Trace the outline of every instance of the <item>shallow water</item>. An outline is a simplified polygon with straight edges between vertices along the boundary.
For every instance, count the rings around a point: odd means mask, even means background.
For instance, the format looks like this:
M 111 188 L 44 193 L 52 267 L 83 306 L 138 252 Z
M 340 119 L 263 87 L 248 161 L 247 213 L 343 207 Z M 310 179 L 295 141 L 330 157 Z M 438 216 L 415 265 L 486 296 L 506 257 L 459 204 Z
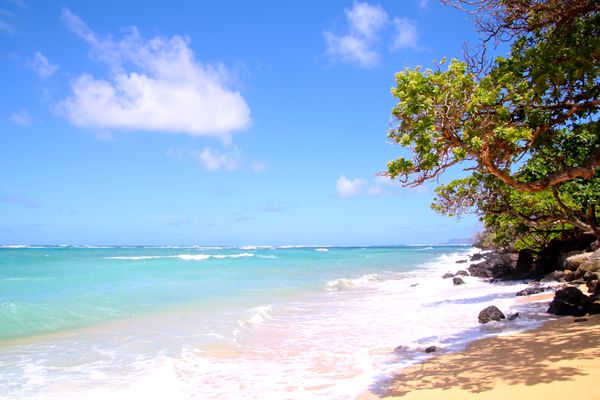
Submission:
M 455 262 L 471 252 L 471 247 L 287 248 L 246 246 L 239 248 L 167 248 L 143 247 L 77 248 L 70 247 L 0 248 L 0 397 L 9 399 L 30 398 L 130 398 L 134 396 L 212 399 L 350 399 L 369 387 L 376 388 L 393 370 L 422 358 L 422 348 L 432 345 L 453 350 L 478 337 L 525 329 L 537 325 L 537 305 L 516 305 L 514 293 L 526 286 L 522 283 L 491 285 L 469 277 L 466 285 L 453 287 L 451 280 L 440 279 L 443 273 L 465 267 Z M 519 310 L 524 317 L 510 323 L 478 325 L 477 312 L 493 303 L 507 313 Z

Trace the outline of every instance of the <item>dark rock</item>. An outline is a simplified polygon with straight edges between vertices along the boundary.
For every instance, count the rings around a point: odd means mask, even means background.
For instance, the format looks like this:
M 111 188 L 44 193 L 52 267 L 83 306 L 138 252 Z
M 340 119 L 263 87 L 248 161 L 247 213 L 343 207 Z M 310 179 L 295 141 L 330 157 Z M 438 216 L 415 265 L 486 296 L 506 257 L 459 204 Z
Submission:
M 448 272 L 446 273 L 441 277 L 444 279 L 453 278 L 454 276 L 455 275 L 449 272 Z
M 410 285 L 411 287 L 415 287 L 419 285 L 419 283 L 415 283 Z
M 430 346 L 425 349 L 425 353 L 431 353 L 436 351 L 437 349 L 437 347 L 435 346 Z
M 453 283 L 455 286 L 460 285 L 466 284 L 464 283 L 466 282 L 462 279 L 458 277 L 454 277 L 453 279 Z
M 458 264 L 468 263 L 467 262 L 468 260 L 466 259 L 462 259 L 464 260 L 459 260 L 455 262 Z
M 576 251 L 584 251 L 596 240 L 595 236 L 586 234 L 574 238 L 561 240 L 557 239 L 552 240 L 540 253 L 534 266 L 536 275 L 544 276 L 553 271 L 564 269 L 565 262 L 569 255 Z
M 515 273 L 518 258 L 518 254 L 516 253 L 489 252 L 484 255 L 484 260 L 476 264 L 471 264 L 468 269 L 469 275 L 482 278 L 503 279 L 510 279 L 514 278 L 514 271 Z
M 516 296 L 527 296 L 535 294 L 544 292 L 549 289 L 544 287 L 531 287 L 522 290 L 516 293 Z
M 478 261 L 484 258 L 484 255 L 481 253 L 477 253 L 473 255 L 472 255 L 470 259 L 470 261 Z
M 482 310 L 479 314 L 478 319 L 480 323 L 486 323 L 492 321 L 500 321 L 501 319 L 505 319 L 505 315 L 495 306 L 491 305 L 493 306 L 489 306 Z
M 564 281 L 564 272 L 562 271 L 553 271 L 548 274 L 543 278 L 539 281 L 544 282 L 551 282 L 555 281 L 562 282 Z
M 468 272 L 464 270 L 459 270 L 459 272 L 458 270 L 454 276 L 469 276 Z
M 589 312 L 592 302 L 590 298 L 584 294 L 576 287 L 567 287 L 557 291 L 554 298 L 550 304 L 547 312 L 556 315 L 569 315 L 578 317 L 586 315 Z
M 585 322 L 589 320 L 586 318 L 577 318 L 572 321 L 574 322 Z
M 512 314 L 506 318 L 508 319 L 506 320 L 512 321 L 514 320 L 520 316 L 521 315 L 517 312 L 517 313 Z
M 524 276 L 528 275 L 531 271 L 533 267 L 534 263 L 534 257 L 531 251 L 525 249 L 520 251 L 519 251 L 514 273 L 518 276 Z
M 394 353 L 401 353 L 409 351 L 411 349 L 407 346 L 402 345 L 398 346 L 394 349 Z
M 588 293 L 592 294 L 595 293 L 599 281 L 597 280 L 591 280 L 586 283 L 586 285 L 588 289 Z
M 592 315 L 600 314 L 600 302 L 596 301 L 597 302 L 592 303 L 589 310 L 589 314 Z

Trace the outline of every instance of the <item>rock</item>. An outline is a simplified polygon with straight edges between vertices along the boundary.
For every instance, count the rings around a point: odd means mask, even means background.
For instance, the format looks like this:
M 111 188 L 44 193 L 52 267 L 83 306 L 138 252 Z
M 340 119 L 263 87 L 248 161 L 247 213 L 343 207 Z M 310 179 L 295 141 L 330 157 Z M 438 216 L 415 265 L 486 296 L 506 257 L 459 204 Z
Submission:
M 411 349 L 407 346 L 402 345 L 398 346 L 394 349 L 394 353 L 401 353 L 409 351 Z
M 459 260 L 455 262 L 458 264 L 468 263 L 467 262 L 468 260 L 466 259 L 462 259 L 464 260 Z
M 430 346 L 425 349 L 425 353 L 431 353 L 436 351 L 437 349 L 437 347 L 435 346 Z
M 576 279 L 575 272 L 569 269 L 566 269 L 563 271 L 564 275 L 564 279 L 566 282 L 570 282 Z
M 454 276 L 455 275 L 449 272 L 448 272 L 446 273 L 441 277 L 444 279 L 453 278 Z
M 590 258 L 588 261 L 581 263 L 575 272 L 576 277 L 578 278 L 583 277 L 586 273 L 590 272 L 600 272 L 600 259 L 594 259 Z M 592 253 L 595 254 L 596 252 Z
M 588 248 L 596 239 L 593 234 L 586 234 L 574 238 L 563 240 L 555 239 L 550 241 L 548 245 L 540 252 L 535 264 L 535 274 L 539 276 L 544 276 L 553 271 L 566 269 L 565 268 L 566 259 L 574 254 L 574 252 L 581 252 Z
M 513 277 L 519 255 L 516 253 L 489 252 L 484 255 L 484 261 L 477 264 L 471 264 L 468 269 L 469 274 L 476 277 L 498 279 L 505 279 Z
M 415 287 L 419 285 L 419 283 L 415 283 L 410 285 L 411 287 Z
M 562 282 L 564 281 L 564 272 L 562 271 L 553 271 L 548 274 L 543 278 L 539 281 L 544 282 L 551 282 L 555 281 Z
M 554 298 L 550 304 L 547 312 L 556 315 L 569 315 L 578 317 L 586 315 L 588 313 L 592 303 L 591 299 L 580 291 L 578 288 L 572 287 L 567 287 L 557 291 Z
M 522 290 L 516 293 L 516 296 L 527 296 L 535 294 L 544 292 L 549 289 L 544 287 L 531 287 Z
M 596 301 L 597 302 L 592 303 L 589 310 L 589 314 L 592 315 L 600 314 L 600 302 Z
M 519 251 L 514 273 L 518 276 L 517 277 L 529 275 L 533 267 L 534 263 L 534 257 L 531 251 L 525 249 L 520 251 Z
M 593 253 L 591 252 L 581 252 L 577 251 L 575 252 L 571 252 L 567 257 L 564 262 L 563 267 L 567 269 L 574 270 L 578 268 L 580 264 L 589 260 L 589 259 Z
M 507 317 L 507 320 L 512 321 L 519 317 L 521 315 L 518 313 L 519 312 L 515 313 Z
M 577 318 L 572 321 L 574 322 L 585 322 L 589 320 L 586 318 Z
M 484 255 L 481 253 L 477 253 L 473 255 L 472 255 L 470 259 L 470 261 L 478 261 L 484 258 Z
M 486 323 L 492 321 L 500 321 L 501 319 L 505 319 L 505 315 L 495 306 L 492 305 L 487 307 L 480 312 L 478 316 L 478 319 L 480 323 Z
M 464 270 L 460 270 L 456 272 L 454 276 L 469 276 L 468 272 Z
M 462 279 L 458 277 L 454 277 L 453 279 L 453 283 L 455 286 L 460 285 L 466 284 L 464 283 L 466 282 Z
M 588 288 L 588 293 L 592 294 L 595 293 L 599 281 L 597 279 L 595 280 L 591 280 L 586 282 L 587 290 Z

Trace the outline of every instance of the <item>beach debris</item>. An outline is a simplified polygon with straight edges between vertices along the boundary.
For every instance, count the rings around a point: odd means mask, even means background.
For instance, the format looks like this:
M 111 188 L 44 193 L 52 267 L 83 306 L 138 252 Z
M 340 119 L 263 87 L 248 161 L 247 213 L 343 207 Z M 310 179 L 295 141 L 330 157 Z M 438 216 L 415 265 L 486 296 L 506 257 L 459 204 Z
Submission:
M 479 314 L 478 317 L 479 322 L 484 324 L 493 321 L 499 321 L 506 318 L 504 314 L 495 306 L 491 305 L 482 310 Z
M 454 276 L 469 276 L 468 272 L 464 270 L 460 270 L 456 272 Z
M 555 292 L 555 296 L 549 306 L 547 312 L 556 315 L 569 315 L 579 317 L 586 315 L 590 310 L 593 301 L 576 287 L 566 287 Z
M 509 316 L 507 318 L 508 321 L 512 321 L 519 317 L 521 315 L 518 312 L 513 314 L 512 314 Z
M 430 346 L 424 349 L 425 353 L 432 353 L 436 351 L 437 349 L 437 347 L 435 346 Z
M 527 296 L 544 292 L 550 289 L 548 288 L 539 286 L 537 287 L 530 287 L 522 290 L 516 293 L 516 296 Z
M 453 280 L 453 282 L 454 286 L 461 285 L 465 284 L 466 282 L 462 279 L 458 277 L 454 277 Z

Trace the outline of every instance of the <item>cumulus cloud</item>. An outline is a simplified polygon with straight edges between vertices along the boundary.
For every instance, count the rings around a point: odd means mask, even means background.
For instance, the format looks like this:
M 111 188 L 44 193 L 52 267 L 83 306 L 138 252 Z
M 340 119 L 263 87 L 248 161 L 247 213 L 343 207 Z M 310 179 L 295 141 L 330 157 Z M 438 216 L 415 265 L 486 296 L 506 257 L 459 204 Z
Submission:
M 238 169 L 242 161 L 241 154 L 236 150 L 228 152 L 223 152 L 207 147 L 197 154 L 198 160 L 205 170 L 212 171 L 225 170 L 230 171 Z
M 71 82 L 71 95 L 57 105 L 57 111 L 63 115 L 72 123 L 78 126 L 100 129 L 129 129 L 181 133 L 197 136 L 216 136 L 228 140 L 232 132 L 246 128 L 250 121 L 250 109 L 240 93 L 229 88 L 232 75 L 222 64 L 205 64 L 197 61 L 191 48 L 189 38 L 176 35 L 170 38 L 163 37 L 143 38 L 134 26 L 119 40 L 99 37 L 77 16 L 67 9 L 63 9 L 62 18 L 66 26 L 89 45 L 91 57 L 107 66 L 109 78 L 101 79 L 84 73 Z
M 35 72 L 41 79 L 45 79 L 49 77 L 55 73 L 58 69 L 58 65 L 50 63 L 48 59 L 40 52 L 36 51 L 33 57 L 27 60 L 26 66 Z
M 397 50 L 405 48 L 409 48 L 418 49 L 418 39 L 417 22 L 413 20 L 406 18 L 394 18 L 393 23 L 395 30 L 394 40 L 392 46 L 392 50 Z
M 347 34 L 337 34 L 330 31 L 323 32 L 328 54 L 332 60 L 339 60 L 343 62 L 356 64 L 362 68 L 370 68 L 375 66 L 379 63 L 381 55 L 377 49 L 378 43 L 383 40 L 391 43 L 390 47 L 391 51 L 408 48 L 419 49 L 417 22 L 411 19 L 398 17 L 391 19 L 387 12 L 379 5 L 375 5 L 364 2 L 355 2 L 351 8 L 345 10 L 347 26 Z M 427 7 L 427 1 L 420 0 L 420 7 Z
M 364 180 L 360 178 L 349 179 L 343 175 L 337 179 L 336 184 L 336 191 L 338 196 L 346 198 L 351 197 L 357 196 L 363 194 L 364 190 L 365 182 Z
M 17 112 L 11 114 L 11 119 L 14 124 L 21 126 L 30 126 L 32 122 L 32 120 L 31 116 L 27 110 L 24 109 Z
M 388 15 L 382 7 L 378 5 L 373 5 L 363 2 L 355 2 L 351 8 L 345 10 L 346 18 L 348 25 L 348 33 L 344 35 L 338 35 L 329 31 L 323 32 L 327 47 L 327 53 L 334 59 L 340 59 L 345 62 L 352 63 L 357 63 L 360 67 L 367 68 L 375 66 L 379 61 L 379 53 L 373 48 L 378 40 L 378 33 L 388 22 Z

